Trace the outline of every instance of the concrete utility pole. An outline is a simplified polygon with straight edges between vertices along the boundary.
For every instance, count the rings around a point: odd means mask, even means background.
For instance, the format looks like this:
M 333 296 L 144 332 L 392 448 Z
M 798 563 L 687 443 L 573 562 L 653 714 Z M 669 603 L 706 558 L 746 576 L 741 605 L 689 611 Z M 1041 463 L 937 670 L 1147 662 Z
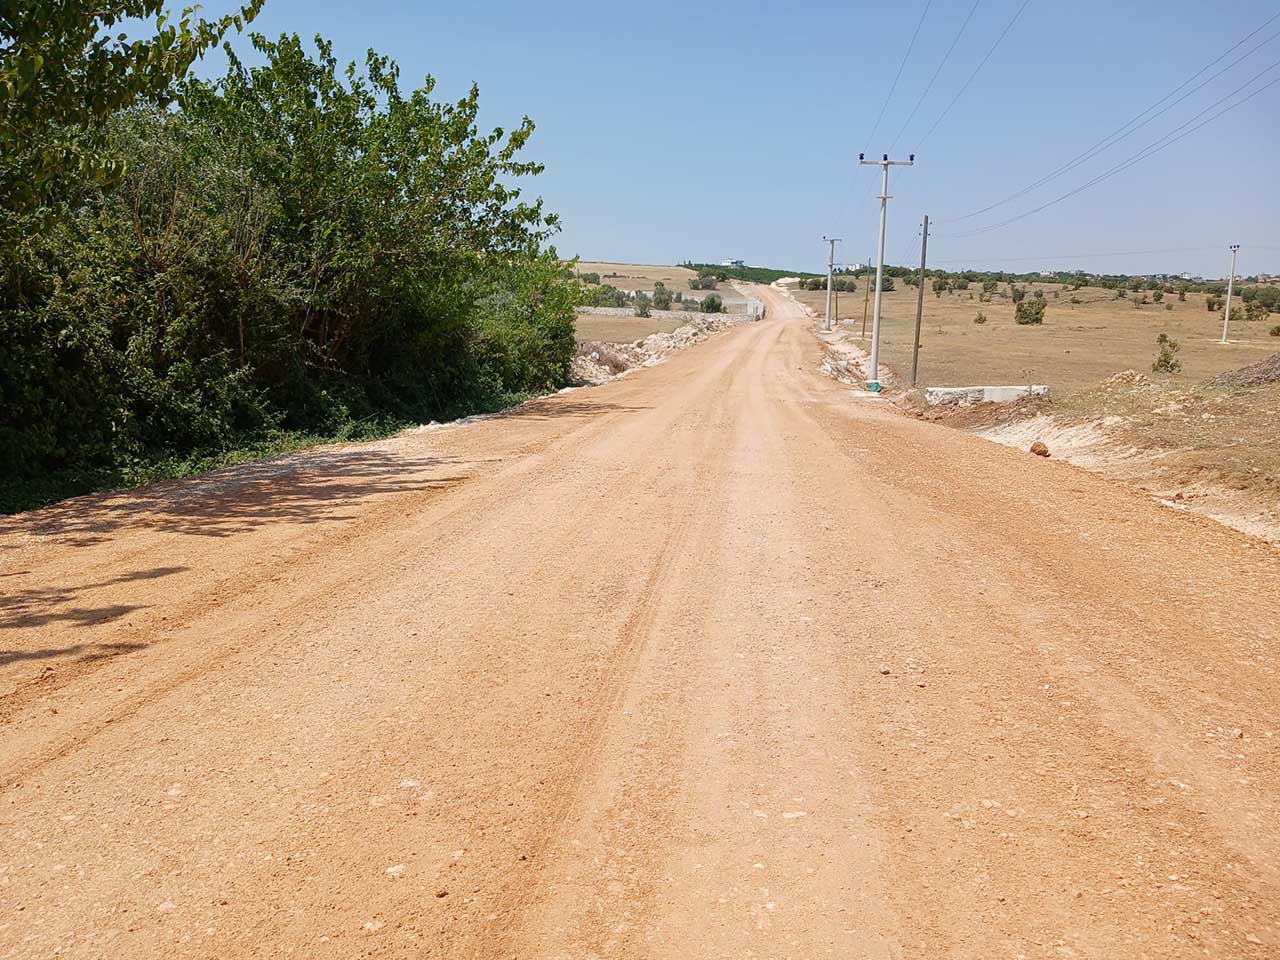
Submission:
M 862 330 L 861 339 L 866 340 L 866 330 L 870 289 L 871 289 L 870 280 L 864 282 L 864 313 L 862 325 Z M 868 271 L 870 271 L 872 264 L 870 257 L 867 263 Z
M 917 382 L 918 362 L 922 320 L 922 311 L 924 296 L 927 244 L 929 225 L 928 215 L 925 215 L 923 221 L 921 259 L 918 289 L 918 297 L 911 376 L 911 387 L 915 387 Z
M 1231 251 L 1231 265 L 1228 282 L 1228 287 L 1224 315 L 1224 323 L 1221 343 L 1228 344 L 1228 334 L 1234 278 L 1236 271 L 1236 261 L 1239 244 L 1234 244 L 1229 247 Z
M 899 165 L 909 166 L 914 164 L 914 154 L 909 155 L 909 161 L 890 161 L 887 154 L 883 154 L 881 161 L 866 161 L 863 154 L 859 154 L 860 165 L 878 165 L 882 167 L 882 189 L 880 197 L 881 204 L 877 259 L 876 284 L 873 317 L 872 342 L 869 376 L 867 387 L 871 392 L 879 392 L 881 388 L 878 379 L 878 362 L 882 291 L 887 210 L 888 190 L 888 175 L 890 166 Z
M 832 330 L 832 303 L 833 281 L 834 255 L 835 244 L 841 241 L 841 238 L 829 238 L 824 236 L 823 240 L 829 244 L 828 268 L 826 294 L 826 312 L 824 329 L 828 331 Z

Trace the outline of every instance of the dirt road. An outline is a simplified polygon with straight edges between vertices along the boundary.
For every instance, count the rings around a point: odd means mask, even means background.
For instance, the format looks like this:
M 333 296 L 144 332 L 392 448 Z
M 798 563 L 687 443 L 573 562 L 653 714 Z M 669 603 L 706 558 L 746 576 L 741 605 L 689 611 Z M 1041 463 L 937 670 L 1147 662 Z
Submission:
M 730 331 L 627 379 L 532 404 L 511 415 L 0 520 L 0 957 L 843 958 L 1272 958 L 1280 950 L 1280 552 L 1070 467 L 907 418 L 817 374 L 818 349 L 803 320 L 771 294 L 771 320 Z

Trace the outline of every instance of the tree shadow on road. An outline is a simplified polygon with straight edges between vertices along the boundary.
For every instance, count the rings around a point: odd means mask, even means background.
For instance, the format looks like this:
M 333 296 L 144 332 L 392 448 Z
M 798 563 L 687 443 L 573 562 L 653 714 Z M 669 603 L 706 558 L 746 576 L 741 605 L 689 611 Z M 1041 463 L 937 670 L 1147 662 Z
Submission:
M 385 450 L 358 449 L 345 450 L 324 449 L 225 468 L 197 477 L 153 484 L 134 490 L 81 497 L 28 513 L 0 519 L 0 537 L 16 534 L 48 539 L 61 545 L 91 546 L 132 530 L 149 530 L 205 537 L 228 537 L 265 524 L 308 524 L 352 518 L 352 513 L 343 509 L 373 497 L 438 490 L 467 478 L 470 462 L 450 458 L 412 457 Z

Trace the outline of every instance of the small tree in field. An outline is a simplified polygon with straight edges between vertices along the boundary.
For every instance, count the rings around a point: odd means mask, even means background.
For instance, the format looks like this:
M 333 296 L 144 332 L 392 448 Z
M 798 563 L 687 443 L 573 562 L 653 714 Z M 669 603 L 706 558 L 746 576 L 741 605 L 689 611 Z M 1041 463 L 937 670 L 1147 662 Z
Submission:
M 889 292 L 895 290 L 894 282 L 894 278 L 889 276 L 883 276 L 880 288 L 884 292 Z
M 701 312 L 714 314 L 724 312 L 724 308 L 722 298 L 717 294 L 712 293 L 703 299 L 701 305 Z
M 1028 300 L 1022 299 L 1016 303 L 1014 322 L 1021 325 L 1039 325 L 1043 323 L 1046 305 L 1046 301 L 1042 294 Z
M 1164 294 L 1163 290 L 1158 289 L 1153 292 L 1151 296 L 1152 302 L 1159 303 L 1163 300 Z
M 982 282 L 982 292 L 989 296 L 997 291 L 998 287 L 998 281 L 994 280 L 986 280 Z
M 637 317 L 647 318 L 651 316 L 651 299 L 648 294 L 642 291 L 638 291 L 635 296 L 634 310 Z
M 655 287 L 652 299 L 653 307 L 660 310 L 669 310 L 672 304 L 673 296 L 670 290 L 668 290 L 662 282 L 658 281 L 655 285 Z
M 1179 287 L 1178 292 L 1178 300 L 1186 302 L 1187 287 L 1184 285 Z
M 934 279 L 932 283 L 932 288 L 936 298 L 940 298 L 943 292 L 947 291 L 948 285 L 948 281 L 945 279 L 940 277 Z
M 1026 294 L 1026 289 L 1024 288 L 1017 287 L 1011 284 L 1010 287 L 1010 296 L 1015 304 L 1020 304 L 1024 301 Z
M 1158 352 L 1152 367 L 1153 372 L 1174 374 L 1180 371 L 1182 366 L 1176 355 L 1180 347 L 1180 341 L 1170 338 L 1167 334 L 1162 332 L 1157 338 Z

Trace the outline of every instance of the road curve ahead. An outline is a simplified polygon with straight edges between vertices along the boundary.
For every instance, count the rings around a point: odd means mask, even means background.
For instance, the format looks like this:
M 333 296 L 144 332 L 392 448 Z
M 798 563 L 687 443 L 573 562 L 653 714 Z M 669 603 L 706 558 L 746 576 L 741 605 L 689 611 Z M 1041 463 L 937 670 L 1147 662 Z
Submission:
M 771 319 L 735 329 L 624 380 L 530 404 L 507 416 L 228 471 L 194 481 L 70 504 L 0 523 L 0 957 L 611 958 L 1277 958 L 1280 943 L 1280 553 L 1084 472 L 898 415 L 890 406 L 818 375 L 819 347 L 794 307 L 768 290 Z

